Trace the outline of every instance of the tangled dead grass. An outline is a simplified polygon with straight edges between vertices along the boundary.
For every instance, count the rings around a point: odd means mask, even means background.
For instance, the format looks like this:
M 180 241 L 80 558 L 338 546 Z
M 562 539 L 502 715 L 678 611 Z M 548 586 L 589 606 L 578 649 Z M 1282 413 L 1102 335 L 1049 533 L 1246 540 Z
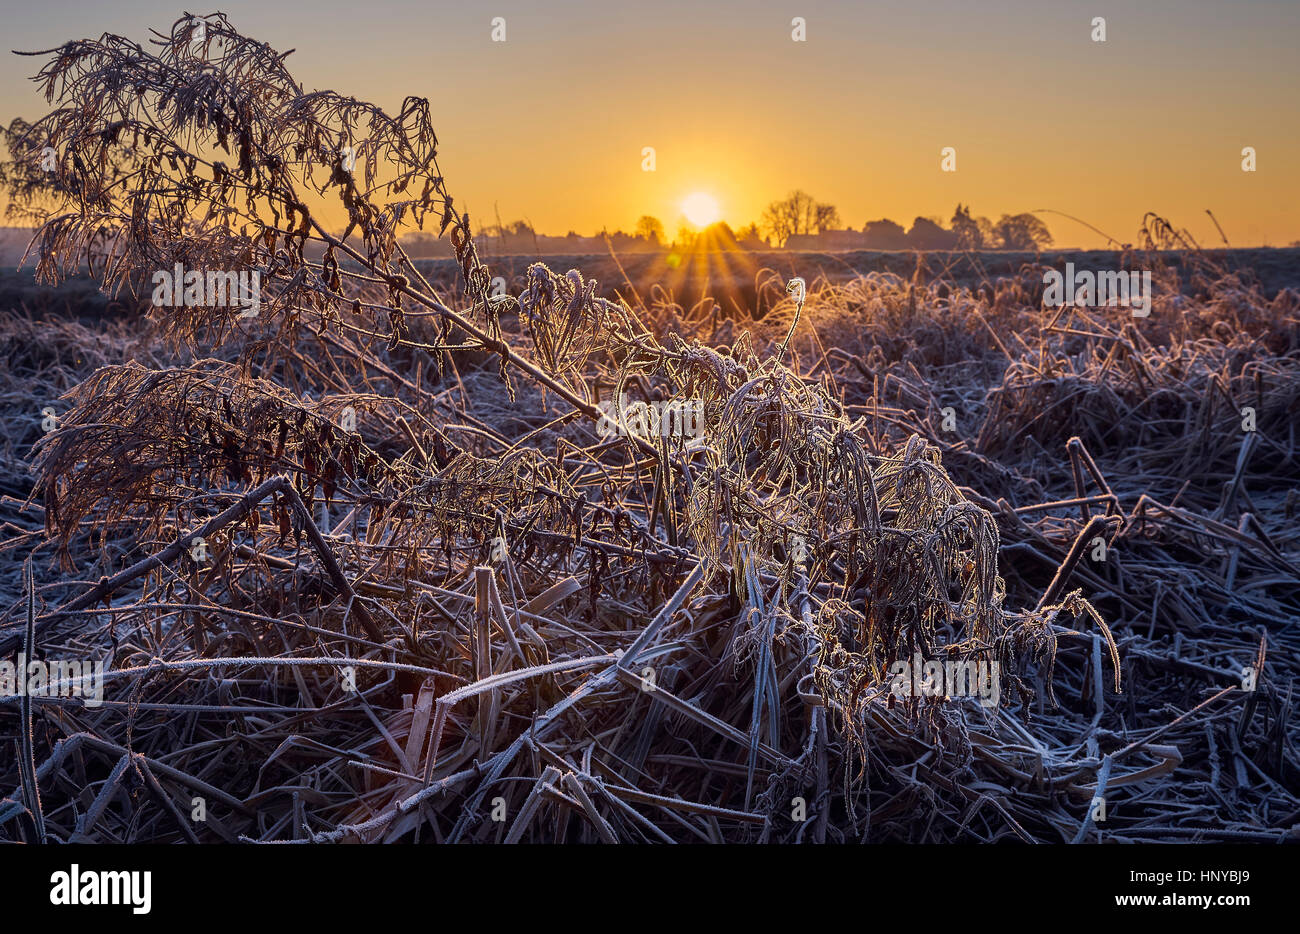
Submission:
M 52 94 L 81 105 L 11 129 L 10 189 L 58 201 L 36 240 L 38 275 L 55 279 L 85 262 L 112 288 L 128 290 L 153 268 L 258 269 L 268 302 L 253 322 L 226 306 L 154 308 L 134 335 L 13 317 L 2 328 L 14 444 L 4 481 L 10 611 L 0 624 L 0 657 L 108 658 L 102 707 L 60 696 L 0 703 L 0 719 L 22 742 L 0 750 L 0 837 L 25 840 L 374 841 L 1281 840 L 1299 819 L 1290 689 L 1297 665 L 1293 503 L 1298 305 L 1289 291 L 1267 300 L 1243 273 L 1203 265 L 1188 284 L 1159 266 L 1173 230 L 1152 219 L 1145 248 L 1122 261 L 1156 268 L 1160 296 L 1148 321 L 1041 308 L 1041 268 L 974 289 L 875 275 L 787 291 L 759 282 L 773 305 L 763 317 L 722 322 L 678 308 L 661 292 L 639 308 L 601 298 L 593 281 L 536 264 L 500 298 L 440 175 L 425 102 L 408 100 L 399 118 L 333 94 L 304 94 L 276 56 L 211 16 L 196 47 L 194 19 L 181 19 L 151 52 L 117 37 L 64 46 L 41 74 Z M 891 697 L 890 666 L 914 658 L 997 663 L 1005 689 L 995 706 L 967 697 Z M 430 216 L 453 238 L 464 281 L 455 301 L 437 296 L 395 239 L 402 220 Z M 633 426 L 630 405 L 695 407 L 700 431 L 652 432 Z M 69 154 L 53 185 L 29 172 L 32 149 L 48 140 Z M 340 198 L 350 222 L 340 237 L 318 223 L 309 193 Z M 232 155 L 232 167 L 178 142 L 197 129 Z M 57 398 L 58 429 L 43 432 L 39 408 Z M 363 154 L 355 177 L 338 160 L 343 145 Z M 1236 426 L 1246 399 L 1256 407 L 1257 431 Z M 1260 672 L 1254 691 L 1240 690 L 1243 664 Z

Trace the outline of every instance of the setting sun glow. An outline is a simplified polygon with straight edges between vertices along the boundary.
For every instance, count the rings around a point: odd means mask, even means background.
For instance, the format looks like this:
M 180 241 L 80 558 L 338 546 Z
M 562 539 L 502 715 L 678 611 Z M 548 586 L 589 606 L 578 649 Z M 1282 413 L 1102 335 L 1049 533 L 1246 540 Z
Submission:
M 721 216 L 720 208 L 716 199 L 710 195 L 702 192 L 695 192 L 686 197 L 682 203 L 681 208 L 684 215 L 691 224 L 701 228 L 705 227 L 718 221 Z

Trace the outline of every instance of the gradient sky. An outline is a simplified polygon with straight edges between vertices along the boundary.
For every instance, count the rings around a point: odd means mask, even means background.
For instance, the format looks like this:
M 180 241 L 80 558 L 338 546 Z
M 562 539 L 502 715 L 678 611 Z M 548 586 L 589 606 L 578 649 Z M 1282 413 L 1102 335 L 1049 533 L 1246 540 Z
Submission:
M 430 98 L 448 186 L 479 223 L 526 218 L 547 234 L 632 227 L 640 214 L 656 214 L 672 234 L 688 193 L 710 192 L 734 226 L 756 219 L 765 204 L 796 186 L 836 205 L 846 226 L 887 216 L 907 226 L 916 215 L 950 217 L 959 199 L 987 217 L 1045 208 L 1072 213 L 1125 242 L 1133 240 L 1144 211 L 1158 211 L 1208 245 L 1220 242 L 1204 210 L 1213 209 L 1234 245 L 1284 245 L 1300 239 L 1300 100 L 1300 4 L 1294 0 L 1098 0 L 1048 2 L 731 0 L 494 0 L 486 5 L 428 0 L 224 0 L 220 7 L 239 30 L 283 50 L 294 48 L 290 69 L 307 88 L 331 88 L 396 110 L 407 93 Z M 150 26 L 165 31 L 185 7 L 151 0 L 6 4 L 4 49 L 40 49 L 109 31 L 144 43 Z M 40 117 L 48 109 L 29 80 L 39 60 L 0 55 L 0 119 Z M 1060 246 L 1101 246 L 1101 238 L 1064 218 L 1044 215 Z M 490 42 L 491 17 L 506 17 L 508 42 Z M 957 148 L 958 172 L 940 172 L 940 149 Z M 1107 17 L 1107 43 L 1090 41 L 1092 17 Z M 1258 151 L 1258 172 L 1241 172 L 1241 148 Z M 791 42 L 791 18 L 806 18 L 808 41 Z M 641 171 L 643 146 L 657 148 L 657 172 Z

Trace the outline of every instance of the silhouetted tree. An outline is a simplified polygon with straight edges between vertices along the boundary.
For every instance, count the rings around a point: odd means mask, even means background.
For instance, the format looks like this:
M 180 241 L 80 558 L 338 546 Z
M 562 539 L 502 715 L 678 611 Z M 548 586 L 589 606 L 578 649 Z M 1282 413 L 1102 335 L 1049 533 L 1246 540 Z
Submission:
M 772 202 L 765 210 L 762 219 L 762 227 L 768 231 L 776 242 L 782 243 L 791 236 L 817 233 L 837 227 L 840 222 L 838 211 L 833 205 L 819 202 L 806 192 L 797 189 L 781 200 Z
M 755 222 L 740 228 L 736 233 L 736 239 L 741 245 L 753 248 L 767 245 L 764 241 L 759 227 Z
M 993 233 L 1001 248 L 1011 250 L 1036 251 L 1051 245 L 1054 240 L 1043 221 L 1032 214 L 1023 213 L 1013 216 L 1004 214 L 993 228 Z
M 974 250 L 981 249 L 984 245 L 983 235 L 976 219 L 972 218 L 969 207 L 958 203 L 950 223 L 952 232 L 957 235 L 957 247 L 961 249 Z
M 654 216 L 644 215 L 638 219 L 635 229 L 635 235 L 656 245 L 662 244 L 666 238 L 664 228 L 660 220 Z

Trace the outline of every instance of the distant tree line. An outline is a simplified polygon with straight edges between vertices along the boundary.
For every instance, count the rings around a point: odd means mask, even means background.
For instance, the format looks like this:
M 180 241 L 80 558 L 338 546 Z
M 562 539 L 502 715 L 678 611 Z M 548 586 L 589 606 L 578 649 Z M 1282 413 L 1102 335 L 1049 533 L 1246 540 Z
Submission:
M 603 253 L 611 248 L 617 253 L 648 252 L 666 249 L 774 249 L 823 250 L 858 249 L 885 250 L 1002 250 L 1035 251 L 1052 246 L 1053 238 L 1044 222 L 1031 213 L 1003 214 L 995 224 L 989 218 L 972 216 L 969 206 L 959 203 L 946 227 L 940 217 L 916 217 L 907 229 L 890 219 L 869 220 L 860 230 L 839 227 L 841 220 L 836 206 L 820 202 L 801 189 L 769 204 L 758 221 L 734 230 L 722 221 L 700 231 L 683 223 L 669 241 L 663 223 L 655 216 L 641 215 L 631 233 L 618 230 L 585 237 L 571 230 L 563 237 L 540 234 L 525 220 L 482 227 L 479 232 L 483 251 L 489 254 Z M 450 255 L 450 248 L 431 233 L 415 233 L 402 238 L 408 249 L 418 256 Z
M 991 249 L 1033 251 L 1052 246 L 1053 238 L 1044 222 L 1031 213 L 1003 214 L 996 224 L 985 217 L 973 217 L 969 207 L 959 203 L 946 228 L 939 217 L 915 217 L 909 230 L 891 219 L 869 220 L 859 232 L 852 228 L 838 229 L 839 215 L 835 206 L 818 202 L 804 191 L 794 191 L 782 200 L 773 202 L 764 212 L 762 226 L 773 242 L 787 247 L 816 248 L 818 240 L 866 249 L 891 250 L 918 249 L 922 250 Z

